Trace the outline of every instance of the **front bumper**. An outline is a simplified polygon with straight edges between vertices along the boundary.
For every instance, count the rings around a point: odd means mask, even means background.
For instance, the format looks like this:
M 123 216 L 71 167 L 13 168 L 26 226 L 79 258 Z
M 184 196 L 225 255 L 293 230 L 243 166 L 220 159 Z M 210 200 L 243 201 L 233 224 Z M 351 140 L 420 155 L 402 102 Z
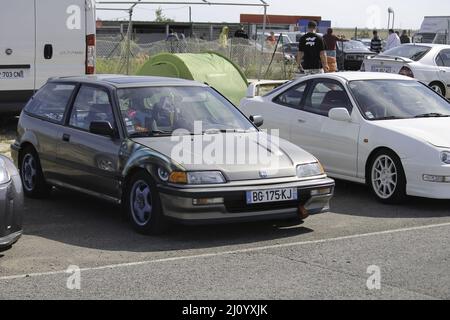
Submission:
M 226 223 L 261 220 L 275 220 L 297 218 L 304 218 L 309 215 L 317 214 L 329 211 L 334 191 L 334 180 L 326 178 L 316 180 L 262 185 L 256 186 L 250 182 L 244 186 L 234 186 L 207 188 L 192 188 L 184 189 L 173 187 L 159 186 L 160 195 L 163 212 L 166 217 L 188 224 L 199 224 Z M 296 201 L 251 205 L 246 204 L 246 192 L 256 190 L 267 190 L 281 188 L 297 188 L 300 199 Z M 208 205 L 193 205 L 194 199 L 210 199 L 212 198 L 223 198 L 224 202 L 220 204 Z M 311 191 L 330 187 L 331 192 L 312 196 Z
M 19 239 L 22 233 L 23 208 L 24 204 L 22 186 L 19 175 L 14 175 L 9 183 L 0 186 L 0 249 L 11 246 L 13 244 Z
M 450 183 L 436 182 L 428 182 L 423 179 L 424 174 L 428 175 L 443 176 L 450 176 L 450 165 L 435 165 L 433 166 L 428 164 L 423 161 L 417 160 L 404 159 L 402 161 L 407 180 L 407 187 L 406 191 L 407 195 L 427 198 L 436 199 L 450 199 Z

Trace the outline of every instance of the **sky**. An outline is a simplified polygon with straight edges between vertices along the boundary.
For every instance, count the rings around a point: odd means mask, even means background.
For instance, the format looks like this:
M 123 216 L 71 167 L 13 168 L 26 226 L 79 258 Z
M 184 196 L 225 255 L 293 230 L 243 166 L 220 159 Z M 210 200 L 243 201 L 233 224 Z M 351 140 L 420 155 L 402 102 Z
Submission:
M 271 5 L 268 9 L 268 14 L 299 15 L 306 15 L 321 16 L 325 20 L 331 20 L 334 28 L 354 27 L 365 28 L 386 28 L 388 24 L 388 7 L 394 8 L 395 14 L 395 28 L 400 29 L 419 29 L 424 16 L 433 15 L 450 15 L 450 1 L 446 0 L 360 0 L 339 0 L 265 0 Z M 248 7 L 204 6 L 192 5 L 192 21 L 197 22 L 226 22 L 230 23 L 239 22 L 240 13 L 263 13 L 263 9 Z M 155 19 L 155 10 L 160 6 L 163 10 L 164 15 L 179 22 L 189 21 L 189 5 L 139 5 L 135 11 L 134 20 L 145 21 L 151 21 Z M 117 19 L 127 19 L 128 13 L 124 11 L 103 11 L 99 10 L 97 14 L 101 20 Z M 259 0 L 220 0 L 219 2 L 259 3 Z M 127 8 L 129 5 L 115 6 L 98 4 L 98 7 L 114 7 Z M 186 2 L 198 2 L 201 0 L 186 0 Z

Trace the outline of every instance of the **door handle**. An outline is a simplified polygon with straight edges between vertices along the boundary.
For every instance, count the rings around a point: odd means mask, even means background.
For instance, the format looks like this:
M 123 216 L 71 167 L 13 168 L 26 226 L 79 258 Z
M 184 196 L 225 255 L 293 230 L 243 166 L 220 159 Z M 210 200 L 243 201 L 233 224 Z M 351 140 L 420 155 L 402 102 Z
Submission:
M 63 134 L 62 140 L 65 142 L 70 142 L 70 140 L 71 136 L 68 134 Z
M 301 123 L 306 123 L 306 121 L 302 119 L 298 119 L 298 122 Z
M 52 59 L 53 55 L 53 46 L 50 44 L 46 44 L 44 47 L 44 57 L 47 61 L 48 60 Z

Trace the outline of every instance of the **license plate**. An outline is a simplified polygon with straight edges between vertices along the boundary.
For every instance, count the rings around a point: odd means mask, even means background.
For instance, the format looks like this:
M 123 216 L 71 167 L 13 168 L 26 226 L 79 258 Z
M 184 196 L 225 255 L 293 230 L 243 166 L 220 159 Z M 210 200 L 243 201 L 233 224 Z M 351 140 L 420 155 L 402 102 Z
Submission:
M 25 77 L 25 73 L 24 70 L 0 70 L 0 79 L 3 80 L 7 80 L 22 79 Z
M 293 201 L 298 200 L 298 193 L 297 189 L 293 188 L 286 188 L 282 189 L 263 190 L 255 191 L 251 191 L 247 192 L 247 204 L 252 204 L 269 203 L 278 202 Z
M 392 67 L 384 67 L 376 66 L 372 66 L 371 70 L 373 71 L 371 72 L 391 73 L 392 73 Z

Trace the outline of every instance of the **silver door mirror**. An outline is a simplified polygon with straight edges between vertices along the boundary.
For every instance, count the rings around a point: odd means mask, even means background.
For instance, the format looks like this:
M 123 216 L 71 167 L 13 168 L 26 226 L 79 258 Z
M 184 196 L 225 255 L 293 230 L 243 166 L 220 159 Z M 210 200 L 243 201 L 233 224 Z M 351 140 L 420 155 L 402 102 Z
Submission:
M 329 111 L 329 118 L 336 121 L 349 122 L 351 122 L 352 119 L 350 114 L 346 108 L 334 108 Z

